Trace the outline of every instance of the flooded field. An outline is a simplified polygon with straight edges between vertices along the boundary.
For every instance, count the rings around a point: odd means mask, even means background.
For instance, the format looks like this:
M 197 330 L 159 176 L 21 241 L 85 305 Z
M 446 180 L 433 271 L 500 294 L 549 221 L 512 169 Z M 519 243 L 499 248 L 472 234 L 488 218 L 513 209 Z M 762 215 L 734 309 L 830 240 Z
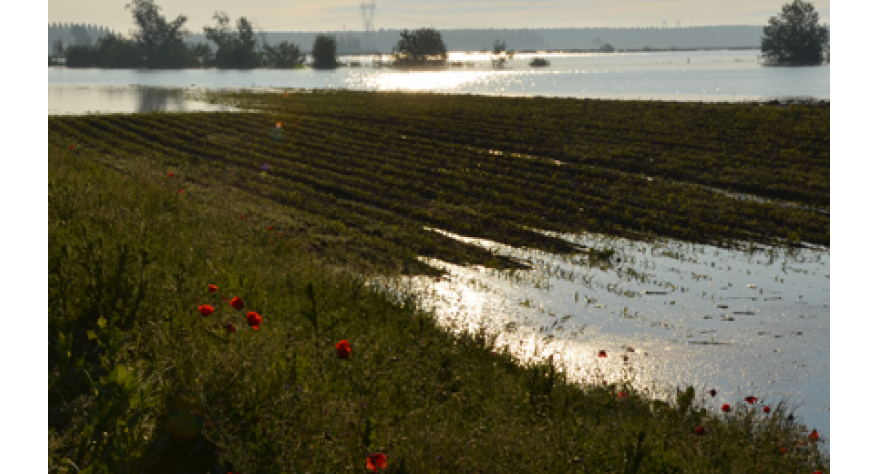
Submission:
M 190 99 L 185 90 L 134 85 L 106 85 L 50 84 L 48 89 L 49 115 L 78 115 L 90 113 L 146 113 L 159 111 L 168 112 L 224 111 L 241 111 L 233 106 L 211 104 Z
M 772 406 L 785 400 L 808 426 L 830 433 L 830 251 L 823 249 L 792 249 L 761 247 L 735 251 L 672 240 L 646 243 L 595 235 L 557 235 L 588 250 L 572 257 L 518 248 L 482 240 L 441 233 L 531 265 L 531 270 L 504 271 L 454 265 L 430 258 L 424 261 L 449 273 L 442 278 L 414 277 L 397 280 L 395 289 L 419 297 L 425 308 L 433 308 L 446 326 L 474 331 L 481 327 L 500 334 L 498 345 L 506 345 L 523 359 L 553 356 L 568 368 L 569 376 L 590 382 L 629 380 L 636 387 L 664 399 L 672 388 L 693 385 L 703 394 L 714 388 L 719 394 L 707 404 L 716 409 L 723 403 L 742 403 L 745 396 L 756 395 L 760 403 Z M 606 351 L 607 358 L 598 358 L 599 350 Z

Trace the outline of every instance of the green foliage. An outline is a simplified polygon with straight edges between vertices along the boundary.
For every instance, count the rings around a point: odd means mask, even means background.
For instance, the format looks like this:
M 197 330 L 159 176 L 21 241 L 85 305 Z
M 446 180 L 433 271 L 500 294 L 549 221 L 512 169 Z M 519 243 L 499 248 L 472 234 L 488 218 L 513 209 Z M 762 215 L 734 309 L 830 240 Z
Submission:
M 405 29 L 400 32 L 400 38 L 392 50 L 395 57 L 395 63 L 402 65 L 414 65 L 445 64 L 448 56 L 446 47 L 440 32 L 433 28 L 422 28 L 411 32 Z
M 159 12 L 160 8 L 151 0 L 134 0 L 125 7 L 130 10 L 137 29 L 133 34 L 133 39 L 139 47 L 144 66 L 148 68 L 182 68 L 191 65 L 188 49 L 183 39 L 188 33 L 184 26 L 187 20 L 186 16 L 180 15 L 170 23 Z
M 828 27 L 819 24 L 819 15 L 811 3 L 800 0 L 793 0 L 791 4 L 784 4 L 780 14 L 769 19 L 769 24 L 765 26 L 761 42 L 762 56 L 767 64 L 778 65 L 798 65 L 821 64 L 825 59 L 825 55 L 829 42 L 829 34 Z M 830 53 L 826 60 L 830 61 Z
M 789 420 L 784 406 L 768 417 L 742 405 L 724 417 L 704 410 L 691 387 L 671 403 L 649 400 L 625 386 L 583 386 L 566 381 L 562 367 L 550 361 L 521 365 L 486 332 L 456 334 L 434 324 L 432 316 L 359 277 L 351 241 L 388 231 L 369 243 L 375 258 L 404 259 L 386 238 L 401 246 L 414 242 L 467 252 L 451 242 L 424 240 L 416 230 L 421 221 L 391 220 L 386 226 L 402 225 L 399 234 L 374 224 L 393 215 L 356 205 L 375 191 L 366 180 L 348 181 L 333 160 L 363 156 L 349 172 L 386 153 L 368 153 L 378 134 L 367 122 L 315 117 L 294 107 L 310 107 L 305 95 L 279 115 L 285 124 L 300 118 L 296 145 L 270 142 L 264 132 L 279 116 L 256 114 L 156 114 L 140 116 L 52 117 L 49 121 L 49 471 L 53 472 L 334 472 L 363 470 L 367 454 L 378 450 L 388 455 L 388 472 L 439 472 L 481 469 L 485 472 L 566 472 L 573 469 L 603 472 L 807 472 L 828 469 L 828 456 L 810 444 L 799 447 L 805 428 Z M 412 164 L 405 179 L 394 178 L 389 165 L 402 162 L 388 140 L 379 144 L 392 160 L 368 169 L 379 187 L 414 179 L 437 141 L 406 136 Z M 244 324 L 246 311 L 258 311 L 264 322 L 257 332 Z M 333 345 L 343 338 L 352 344 L 348 360 L 338 360 Z M 275 176 L 260 178 L 255 164 L 271 156 Z M 489 168 L 501 163 L 474 152 L 463 157 Z M 390 118 L 374 95 L 358 95 L 383 117 Z M 453 170 L 462 165 L 450 160 L 465 147 L 435 158 Z M 538 183 L 549 178 L 522 163 L 509 169 L 527 169 Z M 241 296 L 246 308 L 239 312 L 227 303 L 230 297 Z M 204 303 L 216 308 L 213 314 L 203 317 L 196 308 Z M 320 111 L 334 114 L 336 108 L 326 95 Z M 705 437 L 693 434 L 697 421 L 708 428 Z M 285 176 L 306 180 L 313 193 Z M 449 116 L 439 107 L 440 131 Z M 345 130 L 354 139 L 337 147 Z M 417 199 L 415 191 L 392 199 Z M 301 209 L 317 198 L 319 207 Z M 437 207 L 438 215 L 455 207 Z
M 253 27 L 246 17 L 239 18 L 236 23 L 236 31 L 231 30 L 229 16 L 223 10 L 214 14 L 213 19 L 217 22 L 215 27 L 203 27 L 207 39 L 215 44 L 216 48 L 212 65 L 222 69 L 251 69 L 260 66 L 261 59 L 259 54 L 256 50 L 256 39 Z
M 337 51 L 336 38 L 331 35 L 320 34 L 315 36 L 311 54 L 313 59 L 312 66 L 317 69 L 335 69 L 339 64 L 337 58 Z
M 266 55 L 267 65 L 270 68 L 274 68 L 285 69 L 294 68 L 304 63 L 305 59 L 298 46 L 287 41 L 284 41 L 274 46 L 265 44 L 265 40 L 263 46 Z

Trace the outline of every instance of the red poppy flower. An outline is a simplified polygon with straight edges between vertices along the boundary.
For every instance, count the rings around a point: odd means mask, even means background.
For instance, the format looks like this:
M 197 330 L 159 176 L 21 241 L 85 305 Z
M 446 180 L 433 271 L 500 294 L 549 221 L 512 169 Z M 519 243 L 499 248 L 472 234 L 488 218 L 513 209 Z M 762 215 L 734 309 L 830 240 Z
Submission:
M 781 447 L 781 452 L 782 454 L 786 454 L 787 451 L 785 447 Z
M 179 193 L 183 193 L 184 191 L 183 187 L 182 189 L 181 187 L 179 190 Z
M 246 219 L 246 215 L 244 214 L 242 214 L 241 217 L 242 220 L 245 220 Z
M 273 230 L 273 226 L 269 226 L 268 229 L 269 231 Z
M 240 310 L 244 307 L 244 303 L 241 299 L 241 298 L 236 296 L 230 301 L 230 305 L 235 308 L 235 309 Z
M 607 354 L 605 350 L 600 350 L 598 354 L 598 357 L 603 358 L 607 358 Z
M 216 285 L 210 284 L 209 283 L 208 288 L 209 292 L 214 293 L 218 291 L 218 287 Z
M 339 341 L 335 346 L 337 353 L 338 359 L 348 359 L 351 352 L 351 347 L 347 340 L 343 339 L 343 340 Z
M 724 404 L 721 406 L 721 410 L 726 413 L 729 412 L 730 412 L 731 408 L 729 404 Z
M 814 474 L 822 474 L 822 471 L 817 470 L 812 473 Z
M 757 400 L 757 398 L 753 396 L 748 396 L 746 397 L 745 397 L 744 401 L 748 402 L 750 404 L 754 404 Z
M 254 330 L 258 330 L 262 322 L 261 316 L 255 312 L 251 312 L 247 313 L 247 317 L 248 325 L 252 326 Z
M 371 454 L 367 457 L 367 468 L 374 472 L 378 472 L 379 468 L 385 468 L 387 464 L 387 456 L 379 451 L 375 453 Z
M 173 172 L 169 172 L 167 176 L 169 178 L 173 177 L 174 173 Z
M 717 392 L 715 389 L 710 389 L 709 392 L 710 396 L 714 398 L 716 396 Z
M 695 433 L 699 436 L 703 436 L 705 433 L 705 429 L 703 426 L 699 426 L 695 429 Z
M 627 392 L 625 391 L 619 391 L 617 394 L 618 398 L 624 399 L 625 398 L 629 396 Z
M 227 299 L 224 295 L 222 298 L 223 303 L 224 302 L 228 301 L 227 300 Z
M 214 308 L 212 306 L 208 305 L 202 305 L 198 307 L 199 312 L 204 316 L 208 316 L 214 312 Z
M 812 442 L 814 442 L 818 441 L 819 437 L 819 436 L 818 432 L 814 429 L 810 434 L 809 436 L 809 440 Z
M 230 324 L 227 324 L 223 327 L 229 332 L 236 332 L 236 328 L 233 324 L 229 323 Z
M 771 412 L 771 408 L 768 406 L 764 406 L 763 411 L 765 413 L 769 413 Z
M 69 147 L 70 150 L 75 149 L 75 145 L 71 144 Z

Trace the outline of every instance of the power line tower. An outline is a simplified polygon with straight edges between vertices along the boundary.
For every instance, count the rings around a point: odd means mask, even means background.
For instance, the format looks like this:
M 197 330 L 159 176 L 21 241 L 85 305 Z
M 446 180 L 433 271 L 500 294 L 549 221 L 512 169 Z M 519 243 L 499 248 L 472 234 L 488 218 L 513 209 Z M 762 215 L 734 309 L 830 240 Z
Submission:
M 376 7 L 375 1 L 371 0 L 371 4 L 367 4 L 362 1 L 360 5 L 361 15 L 365 35 L 365 46 L 371 48 L 375 48 L 374 33 L 374 23 Z

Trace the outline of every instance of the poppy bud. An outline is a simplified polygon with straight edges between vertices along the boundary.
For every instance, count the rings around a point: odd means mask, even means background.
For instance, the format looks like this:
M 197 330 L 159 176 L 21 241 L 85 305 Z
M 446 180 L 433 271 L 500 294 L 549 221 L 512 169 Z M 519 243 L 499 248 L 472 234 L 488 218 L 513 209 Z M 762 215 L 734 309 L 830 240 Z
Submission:
M 600 350 L 598 354 L 598 357 L 603 358 L 607 358 L 607 354 L 605 350 Z
M 714 398 L 715 397 L 717 393 L 715 389 L 710 389 L 709 392 L 710 396 Z
M 347 340 L 343 339 L 336 344 L 335 348 L 337 353 L 337 357 L 340 359 L 348 359 L 351 352 L 351 347 Z
M 705 429 L 703 426 L 699 426 L 695 429 L 695 433 L 699 436 L 703 436 L 705 433 Z
M 216 285 L 210 284 L 209 283 L 208 288 L 209 292 L 214 293 L 218 291 L 218 287 Z
M 240 310 L 244 307 L 244 303 L 241 299 L 241 298 L 236 296 L 230 301 L 230 305 L 236 309 L 236 310 Z
M 229 332 L 236 332 L 236 328 L 233 324 L 229 323 L 230 324 L 227 324 L 223 327 Z
M 261 316 L 257 313 L 252 311 L 252 312 L 247 313 L 247 317 L 248 325 L 252 326 L 254 330 L 258 330 L 262 322 Z
M 771 412 L 771 408 L 769 406 L 765 406 L 763 409 L 764 414 L 765 413 L 769 413 Z

